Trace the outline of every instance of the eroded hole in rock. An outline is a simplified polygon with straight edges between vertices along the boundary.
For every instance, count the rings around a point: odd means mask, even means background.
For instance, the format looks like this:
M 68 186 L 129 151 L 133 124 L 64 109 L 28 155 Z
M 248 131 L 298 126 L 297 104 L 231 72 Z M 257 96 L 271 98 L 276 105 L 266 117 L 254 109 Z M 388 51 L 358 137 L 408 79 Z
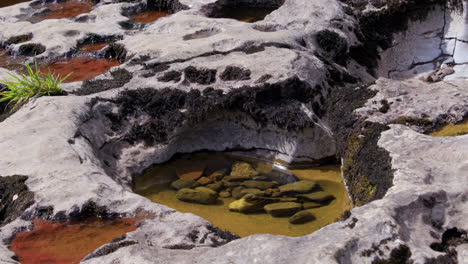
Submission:
M 52 61 L 40 66 L 40 71 L 44 73 L 48 73 L 50 72 L 63 78 L 64 77 L 71 73 L 73 74 L 64 82 L 73 82 L 89 80 L 93 78 L 106 72 L 113 67 L 121 64 L 118 60 L 114 59 L 99 58 L 89 57 L 73 57 L 75 58 L 61 59 Z
M 120 25 L 125 29 L 137 29 L 142 27 L 146 24 L 153 22 L 163 17 L 168 16 L 181 10 L 188 9 L 188 7 L 175 0 L 170 1 L 150 1 L 146 4 L 141 4 L 137 5 L 127 8 L 123 9 L 122 14 L 125 16 L 129 17 L 129 20 L 121 22 Z
M 291 236 L 301 236 L 312 232 L 339 219 L 343 212 L 352 208 L 344 185 L 339 166 L 335 165 L 287 170 L 280 170 L 271 163 L 250 158 L 219 153 L 200 153 L 191 155 L 186 155 L 149 169 L 141 176 L 136 178 L 134 184 L 134 191 L 150 199 L 155 202 L 163 204 L 182 212 L 188 212 L 201 216 L 220 228 L 243 237 L 248 235 L 266 233 Z
M 442 81 L 447 77 L 457 72 L 457 65 L 465 63 L 464 47 L 466 40 L 462 32 L 466 32 L 466 25 L 463 21 L 455 18 L 465 11 L 457 6 L 462 1 L 451 1 L 446 7 L 444 1 L 436 1 L 429 3 L 422 1 L 410 1 L 398 6 L 388 6 L 387 12 L 372 11 L 362 13 L 359 17 L 360 31 L 358 35 L 364 45 L 350 47 L 350 56 L 360 64 L 366 67 L 373 76 L 403 80 L 415 78 L 431 83 Z M 387 26 L 382 27 L 383 23 Z
M 29 0 L 2 0 L 0 3 L 0 8 L 9 6 L 24 2 L 26 2 Z
M 8 51 L 0 49 L 0 67 L 5 68 L 9 70 L 13 70 L 18 71 L 22 69 L 23 69 L 24 62 L 28 59 L 27 58 L 26 56 L 12 55 L 10 55 Z
M 207 38 L 211 36 L 215 35 L 219 33 L 219 30 L 217 29 L 203 29 L 205 30 L 200 30 L 195 32 L 191 34 L 188 34 L 183 37 L 183 40 L 188 41 L 186 40 L 200 39 Z
M 114 43 L 114 41 L 107 41 L 109 42 L 92 43 L 84 44 L 79 47 L 79 50 L 83 52 L 88 53 L 95 52 L 101 50 L 110 44 Z
M 45 9 L 30 17 L 25 20 L 35 23 L 45 20 L 51 19 L 73 18 L 81 14 L 88 13 L 91 11 L 94 5 L 93 1 L 89 0 L 69 0 L 71 1 L 52 3 L 44 3 L 34 4 L 32 8 L 39 9 Z
M 157 11 L 149 10 L 134 15 L 131 17 L 134 22 L 139 23 L 150 23 L 155 21 L 159 19 L 160 18 L 170 15 L 170 13 L 162 11 Z
M 82 52 L 87 53 L 96 52 L 101 50 L 105 48 L 119 40 L 123 39 L 122 38 L 121 36 L 115 36 L 111 35 L 107 36 L 102 36 L 95 34 L 89 34 L 83 39 L 77 42 L 77 49 Z
M 257 1 L 248 2 L 226 1 L 219 1 L 215 3 L 207 6 L 205 14 L 209 17 L 214 18 L 227 18 L 234 19 L 245 22 L 251 23 L 263 20 L 266 16 L 280 7 L 285 1 L 267 1 L 263 2 Z
M 18 255 L 20 263 L 29 264 L 48 263 L 48 264 L 71 263 L 78 263 L 85 257 L 103 245 L 110 242 L 119 237 L 137 229 L 136 223 L 140 220 L 127 218 L 117 219 L 90 218 L 79 222 L 49 222 L 39 219 L 34 221 L 34 229 L 31 231 L 17 233 L 9 248 Z

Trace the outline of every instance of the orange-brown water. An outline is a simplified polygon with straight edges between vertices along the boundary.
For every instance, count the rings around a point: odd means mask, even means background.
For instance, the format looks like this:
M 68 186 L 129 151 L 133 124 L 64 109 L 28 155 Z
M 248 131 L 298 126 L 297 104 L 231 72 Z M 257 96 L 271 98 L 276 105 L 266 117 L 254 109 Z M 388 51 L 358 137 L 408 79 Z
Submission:
M 0 50 L 0 67 L 5 68 L 11 70 L 19 70 L 23 69 L 24 62 L 26 61 L 27 57 L 23 56 L 13 56 L 6 54 L 6 50 Z
M 144 11 L 146 12 L 139 13 L 133 16 L 132 17 L 133 21 L 137 23 L 150 23 L 157 20 L 157 19 L 170 15 L 168 12 L 158 11 Z
M 84 13 L 88 13 L 92 10 L 93 4 L 91 1 L 84 0 L 84 1 L 75 0 L 71 0 L 66 2 L 60 3 L 50 4 L 38 6 L 38 8 L 47 8 L 51 11 L 43 15 L 37 16 L 32 17 L 27 19 L 27 21 L 34 22 L 39 22 L 48 19 L 53 19 L 72 18 Z
M 102 49 L 113 42 L 103 42 L 101 43 L 93 43 L 81 45 L 79 48 L 80 51 L 88 53 L 98 51 Z
M 107 220 L 95 218 L 79 223 L 56 223 L 39 220 L 34 220 L 34 230 L 17 234 L 11 245 L 11 250 L 15 252 L 19 257 L 22 264 L 67 264 L 78 263 L 87 255 L 91 253 L 101 246 L 120 236 L 137 229 L 136 222 L 139 220 L 131 219 L 121 219 Z
M 28 0 L 0 0 L 0 8 L 13 5 L 20 3 L 30 1 Z
M 61 77 L 64 77 L 70 73 L 73 74 L 64 82 L 72 82 L 88 80 L 93 78 L 106 72 L 111 68 L 121 64 L 117 60 L 111 59 L 100 59 L 89 57 L 77 57 L 73 58 L 55 61 L 45 65 L 40 65 L 40 71 L 46 74 L 50 72 L 55 74 Z

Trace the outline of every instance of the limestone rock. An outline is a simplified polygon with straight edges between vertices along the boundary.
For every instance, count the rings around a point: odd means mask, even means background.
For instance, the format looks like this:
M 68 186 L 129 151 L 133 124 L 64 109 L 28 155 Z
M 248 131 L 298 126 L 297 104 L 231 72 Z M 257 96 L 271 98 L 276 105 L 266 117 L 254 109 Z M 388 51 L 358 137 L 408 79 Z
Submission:
M 212 173 L 207 177 L 211 179 L 214 181 L 218 181 L 222 180 L 222 179 L 225 175 L 225 171 L 221 170 L 220 171 L 216 171 Z
M 246 188 L 242 187 L 238 186 L 238 187 L 233 188 L 231 194 L 232 192 L 232 197 L 236 199 L 238 199 L 242 197 L 243 196 L 242 191 L 242 190 Z
M 227 176 L 223 178 L 227 181 L 243 181 L 251 179 L 254 176 L 258 175 L 258 172 L 254 170 L 250 164 L 245 162 L 238 162 L 233 165 L 230 176 Z
M 202 186 L 198 187 L 196 187 L 195 190 L 198 191 L 199 191 L 211 194 L 215 196 L 217 196 L 217 192 L 209 188 Z
M 231 197 L 231 193 L 227 191 L 221 191 L 219 194 L 219 196 L 223 198 L 227 198 Z
M 264 196 L 265 194 L 265 192 L 261 190 L 253 188 L 248 188 L 241 190 L 240 194 L 243 196 L 247 194 L 253 194 L 257 196 Z
M 199 183 L 193 180 L 188 179 L 179 179 L 175 181 L 174 180 L 171 184 L 171 187 L 177 190 L 179 190 L 185 188 L 192 188 L 196 187 L 200 185 Z
M 305 209 L 309 209 L 316 208 L 324 206 L 322 203 L 310 202 L 304 202 L 303 204 L 303 208 Z
M 198 164 L 192 164 L 182 167 L 176 168 L 176 172 L 177 176 L 181 179 L 190 180 L 196 180 L 202 176 L 204 168 L 204 165 Z
M 262 190 L 265 190 L 276 187 L 278 184 L 277 182 L 269 181 L 244 181 L 243 183 L 242 181 L 242 186 L 249 188 L 254 188 Z
M 197 182 L 202 185 L 206 185 L 212 183 L 213 181 L 213 180 L 207 177 L 202 177 L 198 179 Z
M 306 194 L 300 194 L 296 196 L 297 198 L 308 201 L 319 203 L 326 203 L 336 198 L 332 195 L 326 192 L 322 191 L 317 191 L 319 192 L 315 192 Z
M 213 193 L 214 192 L 210 189 L 206 188 L 207 189 L 211 191 L 212 192 L 209 192 L 205 190 L 194 190 L 185 188 L 178 191 L 176 195 L 176 198 L 182 201 L 186 202 L 204 204 L 215 204 L 217 201 L 217 195 Z M 196 188 L 200 188 L 202 187 L 198 187 Z
M 288 202 L 283 202 L 279 203 L 275 203 L 269 204 L 264 207 L 265 211 L 272 216 L 277 217 L 291 216 L 302 209 L 302 205 L 300 203 Z
M 248 194 L 244 196 L 244 197 L 229 204 L 229 210 L 235 212 L 245 213 L 249 213 L 260 212 L 264 210 L 264 206 L 274 201 L 262 197 L 258 197 L 252 194 Z
M 303 211 L 300 211 L 291 216 L 288 221 L 292 224 L 301 224 L 309 222 L 315 220 L 315 216 L 310 212 L 306 210 L 301 210 Z
M 217 182 L 213 183 L 206 185 L 206 187 L 211 189 L 217 192 L 219 192 L 223 187 L 223 183 L 221 182 Z
M 280 186 L 279 189 L 281 194 L 287 194 L 302 193 L 306 193 L 311 192 L 315 187 L 316 189 L 317 185 L 314 181 L 301 180 L 296 182 Z

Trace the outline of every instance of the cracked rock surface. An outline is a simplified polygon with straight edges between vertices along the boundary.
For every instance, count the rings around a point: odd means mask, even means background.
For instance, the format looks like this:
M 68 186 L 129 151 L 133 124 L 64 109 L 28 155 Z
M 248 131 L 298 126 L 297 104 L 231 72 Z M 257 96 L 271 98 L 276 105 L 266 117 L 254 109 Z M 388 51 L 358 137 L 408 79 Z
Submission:
M 54 19 L 31 23 L 21 19 L 38 11 L 26 2 L 0 9 L 0 47 L 19 55 L 21 45 L 39 43 L 45 50 L 36 57 L 39 61 L 83 55 L 76 51 L 77 45 L 91 36 L 110 37 L 117 43 L 92 54 L 98 57 L 115 57 L 124 63 L 89 81 L 63 84 L 68 96 L 35 98 L 0 123 L 0 190 L 6 189 L 0 196 L 0 263 L 18 263 L 7 246 L 16 232 L 30 229 L 34 218 L 63 221 L 85 212 L 90 203 L 104 210 L 108 216 L 151 216 L 142 221 L 136 231 L 127 234 L 124 241 L 110 243 L 90 254 L 82 263 L 353 263 L 371 263 L 377 259 L 386 259 L 403 244 L 410 249 L 413 263 L 427 263 L 441 257 L 462 263 L 468 261 L 466 244 L 456 245 L 451 254 L 433 250 L 429 245 L 440 242 L 445 231 L 454 227 L 467 231 L 468 136 L 436 138 L 421 134 L 442 124 L 462 121 L 468 114 L 468 94 L 466 90 L 468 36 L 467 1 L 400 1 L 332 0 L 241 1 L 243 5 L 278 8 L 256 24 L 231 19 L 207 17 L 221 7 L 238 2 L 209 0 L 127 1 L 100 0 L 90 12 L 71 19 Z M 179 212 L 135 194 L 131 190 L 132 180 L 153 164 L 167 162 L 174 154 L 201 151 L 242 151 L 288 163 L 305 162 L 320 164 L 335 158 L 342 160 L 344 167 L 366 168 L 379 166 L 392 168 L 383 181 L 393 183 L 379 191 L 381 195 L 352 210 L 349 218 L 326 226 L 310 235 L 295 238 L 262 234 L 239 239 L 195 215 Z M 352 151 L 352 142 L 339 137 L 346 133 L 351 138 L 364 139 L 369 122 L 384 127 L 374 146 L 389 164 L 349 164 L 348 153 Z M 172 14 L 147 25 L 133 25 L 125 14 L 151 7 L 164 8 Z M 423 77 L 447 66 L 454 71 L 429 84 Z M 329 105 L 336 96 L 346 111 L 338 122 Z M 32 34 L 26 41 L 16 44 L 7 41 L 13 37 Z M 399 125 L 402 117 L 423 122 L 410 126 Z M 357 90 L 364 86 L 366 96 L 343 96 Z M 0 79 L 7 78 L 10 71 L 0 68 Z M 344 175 L 346 181 L 358 178 Z M 330 127 L 341 127 L 339 132 Z

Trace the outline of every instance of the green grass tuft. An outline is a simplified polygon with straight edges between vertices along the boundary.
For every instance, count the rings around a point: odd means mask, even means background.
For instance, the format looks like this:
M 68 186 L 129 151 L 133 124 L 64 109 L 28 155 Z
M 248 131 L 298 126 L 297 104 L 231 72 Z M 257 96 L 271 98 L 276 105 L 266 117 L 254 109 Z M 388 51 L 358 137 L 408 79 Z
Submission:
M 27 64 L 25 64 L 27 72 L 19 75 L 10 74 L 10 78 L 0 82 L 7 86 L 7 90 L 0 92 L 0 102 L 4 102 L 8 101 L 12 106 L 10 111 L 12 112 L 17 110 L 21 106 L 33 98 L 44 96 L 59 95 L 64 93 L 60 86 L 62 82 L 66 80 L 72 73 L 69 74 L 63 78 L 59 78 L 59 77 L 50 72 L 46 74 L 41 73 L 38 66 L 37 61 L 34 61 L 34 68 Z

